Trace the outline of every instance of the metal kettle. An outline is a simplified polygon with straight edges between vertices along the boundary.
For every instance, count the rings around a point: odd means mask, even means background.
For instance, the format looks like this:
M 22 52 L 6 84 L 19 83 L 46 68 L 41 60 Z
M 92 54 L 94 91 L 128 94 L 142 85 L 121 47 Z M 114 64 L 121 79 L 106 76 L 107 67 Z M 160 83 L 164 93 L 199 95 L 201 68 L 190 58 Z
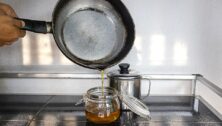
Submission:
M 130 65 L 131 64 L 125 63 L 121 63 L 123 64 L 119 64 L 119 70 L 112 71 L 108 73 L 109 83 L 110 87 L 117 89 L 120 92 L 118 93 L 124 94 L 135 97 L 135 98 L 140 99 L 141 99 L 141 80 L 144 79 L 148 80 L 149 82 L 149 89 L 147 94 L 146 97 L 149 96 L 150 92 L 150 87 L 151 83 L 149 79 L 148 78 L 144 78 L 135 71 L 129 69 Z M 121 108 L 124 110 L 129 108 L 123 103 Z

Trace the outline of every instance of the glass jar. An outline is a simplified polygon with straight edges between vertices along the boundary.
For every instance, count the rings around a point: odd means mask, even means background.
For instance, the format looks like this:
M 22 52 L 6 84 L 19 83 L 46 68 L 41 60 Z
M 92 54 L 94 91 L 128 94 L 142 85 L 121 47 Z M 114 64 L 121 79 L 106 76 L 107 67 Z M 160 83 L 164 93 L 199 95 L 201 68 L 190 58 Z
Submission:
M 107 87 L 101 88 L 103 87 L 96 87 L 87 91 L 87 93 L 84 97 L 85 105 L 85 111 L 86 117 L 89 121 L 100 124 L 104 124 L 111 123 L 115 121 L 119 118 L 120 114 L 120 102 L 118 98 L 118 92 L 113 88 Z

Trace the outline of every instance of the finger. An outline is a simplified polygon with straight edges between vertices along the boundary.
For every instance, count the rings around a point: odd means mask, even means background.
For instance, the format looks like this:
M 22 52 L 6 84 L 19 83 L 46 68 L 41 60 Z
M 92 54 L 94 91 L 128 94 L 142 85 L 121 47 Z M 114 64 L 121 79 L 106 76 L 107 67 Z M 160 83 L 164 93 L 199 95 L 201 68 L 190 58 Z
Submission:
M 25 23 L 22 21 L 15 19 L 13 19 L 13 24 L 18 27 L 21 28 L 25 26 Z
M 4 46 L 6 44 L 0 43 L 0 47 Z
M 6 4 L 1 3 L 0 9 L 7 15 L 14 17 L 17 17 L 17 15 L 12 7 Z
M 15 36 L 11 37 L 16 39 L 17 38 L 24 37 L 26 35 L 26 31 L 25 30 L 21 30 L 21 29 L 15 26 L 13 29 L 14 33 L 14 35 Z
M 24 21 L 19 20 L 9 16 L 5 15 L 0 15 L 0 19 L 2 23 L 10 24 L 19 28 L 23 28 L 25 25 Z
M 5 15 L 0 15 L 0 19 L 1 23 L 5 23 L 8 24 L 9 23 L 13 23 L 13 18 L 9 16 Z
M 12 41 L 14 42 L 8 42 L 0 43 L 0 47 L 2 47 L 6 45 L 11 45 L 17 40 Z
M 9 38 L 11 39 L 3 40 L 5 41 L 1 43 L 2 47 L 4 45 L 10 45 L 17 41 L 19 39 L 17 38 Z
M 6 15 L 6 13 L 0 9 L 0 15 Z
M 24 34 L 24 31 L 20 30 L 19 28 L 12 25 L 4 25 L 6 26 L 2 27 L 3 33 L 1 36 L 0 43 L 2 43 L 6 44 L 6 43 L 15 41 L 19 38 L 24 36 L 25 32 Z
M 24 30 L 20 30 L 20 35 L 18 36 L 23 37 L 26 35 L 26 31 Z
M 24 37 L 26 33 L 26 31 L 25 30 L 21 30 L 22 26 L 23 28 L 24 26 L 25 25 L 23 21 L 18 20 L 8 16 L 4 16 L 3 20 L 5 20 L 2 22 L 6 22 L 9 26 L 8 28 L 13 28 L 10 30 L 16 32 L 16 34 L 15 33 L 13 34 L 18 36 L 15 37 Z
M 13 17 L 18 17 L 16 13 L 12 7 L 7 14 Z
M 11 42 L 7 42 L 7 43 L 4 44 L 6 45 L 12 45 L 12 43 Z
M 15 27 L 13 28 L 15 32 L 15 35 L 17 36 L 14 36 L 18 38 L 19 37 L 24 37 L 26 35 L 26 31 L 24 30 L 19 29 L 22 27 L 13 26 Z

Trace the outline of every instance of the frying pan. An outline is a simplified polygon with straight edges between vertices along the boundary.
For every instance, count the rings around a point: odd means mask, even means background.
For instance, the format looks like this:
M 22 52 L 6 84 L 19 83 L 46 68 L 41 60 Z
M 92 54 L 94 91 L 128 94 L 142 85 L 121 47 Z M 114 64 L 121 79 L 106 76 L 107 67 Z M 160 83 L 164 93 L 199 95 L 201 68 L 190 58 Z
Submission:
M 18 20 L 22 20 L 25 22 L 25 26 L 21 29 L 39 33 L 52 33 L 57 45 L 63 54 L 75 63 L 84 67 L 94 69 L 99 69 L 101 70 L 112 66 L 116 64 L 124 58 L 128 53 L 132 47 L 134 42 L 135 36 L 135 30 L 133 20 L 129 12 L 123 3 L 119 0 L 59 0 L 55 8 L 53 13 L 52 22 L 40 21 L 25 19 L 18 18 Z

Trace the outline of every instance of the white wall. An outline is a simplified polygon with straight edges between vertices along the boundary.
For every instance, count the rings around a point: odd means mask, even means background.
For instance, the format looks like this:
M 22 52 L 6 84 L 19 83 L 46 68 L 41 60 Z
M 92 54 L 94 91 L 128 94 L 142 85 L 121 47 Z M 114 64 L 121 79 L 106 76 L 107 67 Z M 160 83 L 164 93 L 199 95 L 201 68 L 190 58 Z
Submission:
M 198 73 L 202 74 L 208 79 L 222 87 L 222 56 L 220 55 L 222 51 L 222 2 L 221 0 L 150 0 L 141 0 L 137 1 L 131 0 L 124 0 L 125 3 L 131 11 L 137 26 L 137 38 L 136 45 L 134 49 L 125 61 L 132 62 L 135 68 L 136 68 L 143 72 L 152 73 Z M 137 60 L 132 60 L 135 55 L 137 56 Z
M 200 73 L 213 82 L 222 87 L 222 56 L 219 54 L 222 53 L 222 1 L 220 0 L 123 0 L 126 5 L 129 9 L 134 19 L 136 26 L 136 39 L 135 44 L 131 52 L 122 62 L 127 62 L 131 64 L 132 68 L 147 74 L 185 74 Z M 28 33 L 26 37 L 10 47 L 6 47 L 0 48 L 0 71 L 3 72 L 21 71 L 25 72 L 29 71 L 34 72 L 56 72 L 79 73 L 83 72 L 88 73 L 95 73 L 98 71 L 89 70 L 75 65 L 67 60 L 60 52 L 56 46 L 54 41 L 51 35 L 43 35 Z M 45 20 L 51 20 L 51 14 L 57 0 L 2 0 L 5 2 L 13 6 L 20 17 Z M 117 69 L 117 66 L 116 66 L 110 69 Z

